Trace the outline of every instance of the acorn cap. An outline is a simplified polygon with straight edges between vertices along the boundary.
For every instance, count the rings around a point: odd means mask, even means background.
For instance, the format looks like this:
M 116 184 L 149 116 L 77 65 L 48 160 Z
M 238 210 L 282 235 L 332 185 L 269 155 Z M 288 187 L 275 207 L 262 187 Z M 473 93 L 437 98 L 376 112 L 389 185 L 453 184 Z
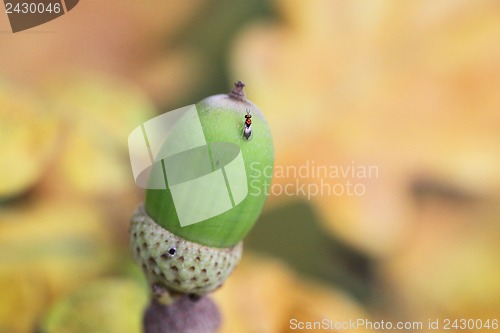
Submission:
M 173 234 L 153 221 L 146 213 L 141 204 L 134 214 L 132 220 L 130 234 L 131 239 L 130 244 L 134 259 L 142 268 L 148 280 L 154 295 L 160 302 L 168 304 L 179 294 L 204 295 L 220 287 L 240 260 L 242 252 L 242 241 L 233 247 L 225 248 L 215 248 L 188 241 Z

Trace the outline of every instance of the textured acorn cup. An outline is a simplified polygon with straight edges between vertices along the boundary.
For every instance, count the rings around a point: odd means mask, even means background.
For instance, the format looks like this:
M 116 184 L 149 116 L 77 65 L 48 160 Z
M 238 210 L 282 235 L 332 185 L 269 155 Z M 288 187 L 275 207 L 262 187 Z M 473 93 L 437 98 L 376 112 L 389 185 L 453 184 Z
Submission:
M 198 223 L 181 227 L 176 211 L 170 189 L 147 190 L 145 204 L 137 209 L 133 217 L 130 233 L 132 250 L 134 259 L 142 268 L 151 286 L 153 294 L 160 304 L 171 304 L 179 295 L 186 294 L 202 296 L 220 287 L 240 260 L 242 252 L 242 240 L 256 221 L 262 209 L 269 190 L 274 159 L 272 140 L 268 124 L 259 109 L 245 98 L 243 90 L 244 83 L 237 82 L 231 93 L 209 97 L 196 104 L 198 115 L 207 143 L 226 142 L 238 145 L 241 151 L 244 163 L 248 189 L 248 195 L 238 204 L 226 212 Z M 252 115 L 253 134 L 250 141 L 242 136 L 246 112 Z
M 196 295 L 203 295 L 218 288 L 230 274 L 241 258 L 242 250 L 242 241 L 233 247 L 225 248 L 214 248 L 205 246 L 198 243 L 188 241 L 177 236 L 160 226 L 146 214 L 142 205 L 136 211 L 132 219 L 131 231 L 132 244 L 134 244 L 133 253 L 134 260 L 141 265 L 156 297 L 163 303 L 169 303 L 171 296 L 177 293 L 184 293 Z

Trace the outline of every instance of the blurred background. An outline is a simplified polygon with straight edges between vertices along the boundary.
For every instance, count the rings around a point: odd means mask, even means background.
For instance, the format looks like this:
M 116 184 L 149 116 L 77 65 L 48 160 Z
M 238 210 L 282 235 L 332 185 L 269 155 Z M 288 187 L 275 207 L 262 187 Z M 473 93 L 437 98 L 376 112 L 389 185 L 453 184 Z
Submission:
M 136 126 L 158 114 L 193 103 L 210 95 L 229 91 L 234 80 L 245 81 L 247 97 L 262 109 L 271 125 L 275 146 L 275 175 L 264 213 L 247 238 L 244 259 L 224 286 L 213 295 L 225 318 L 221 332 L 301 332 L 290 327 L 290 320 L 305 321 L 364 319 L 397 322 L 422 322 L 424 328 L 408 330 L 427 332 L 427 320 L 463 319 L 500 320 L 500 3 L 496 1 L 337 1 L 333 0 L 175 1 L 104 1 L 86 0 L 62 17 L 30 30 L 13 34 L 3 9 L 0 15 L 0 333 L 47 332 L 140 332 L 142 312 L 148 298 L 144 278 L 132 262 L 128 250 L 128 221 L 145 194 L 134 185 L 128 159 L 127 136 Z M 328 176 L 311 173 L 317 165 L 329 169 Z M 289 171 L 309 169 L 305 176 Z M 326 190 L 338 184 L 335 194 Z M 479 331 L 473 326 L 459 331 Z M 360 328 L 355 332 L 378 331 Z

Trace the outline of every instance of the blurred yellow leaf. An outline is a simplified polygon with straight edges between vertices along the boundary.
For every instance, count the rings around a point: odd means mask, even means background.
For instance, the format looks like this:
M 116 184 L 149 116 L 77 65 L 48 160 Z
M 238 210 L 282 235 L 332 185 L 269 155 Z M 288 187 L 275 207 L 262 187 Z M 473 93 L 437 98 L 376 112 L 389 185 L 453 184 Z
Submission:
M 33 326 L 41 311 L 54 300 L 68 292 L 79 287 L 83 283 L 109 270 L 114 258 L 114 253 L 110 240 L 110 232 L 104 223 L 103 216 L 90 206 L 66 201 L 41 201 L 36 203 L 0 208 L 0 292 L 3 300 L 0 304 L 0 328 L 8 326 L 10 332 L 32 332 Z
M 34 185 L 42 176 L 47 168 L 54 151 L 59 125 L 59 121 L 53 114 L 48 112 L 47 103 L 30 92 L 14 85 L 0 78 L 0 199 L 20 195 Z

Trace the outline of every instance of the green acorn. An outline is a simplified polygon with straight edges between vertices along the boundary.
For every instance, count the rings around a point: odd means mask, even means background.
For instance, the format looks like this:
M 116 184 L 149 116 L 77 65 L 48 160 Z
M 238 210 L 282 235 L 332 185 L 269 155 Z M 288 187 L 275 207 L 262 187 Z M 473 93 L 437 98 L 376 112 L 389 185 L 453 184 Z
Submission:
M 171 188 L 147 190 L 145 203 L 138 208 L 132 219 L 131 232 L 131 248 L 135 261 L 143 268 L 157 300 L 165 305 L 171 303 L 174 296 L 185 294 L 202 296 L 221 286 L 240 260 L 242 252 L 242 240 L 256 221 L 261 211 L 269 191 L 274 160 L 273 144 L 269 127 L 261 111 L 252 103 L 246 99 L 243 91 L 244 83 L 237 82 L 234 89 L 229 93 L 209 97 L 196 104 L 196 111 L 207 145 L 213 172 L 221 170 L 230 194 L 231 208 L 219 214 L 188 225 L 182 223 L 181 214 L 175 204 L 175 194 Z M 213 189 L 207 188 L 206 196 L 202 193 L 183 193 L 193 211 L 218 205 L 218 197 L 209 195 Z M 163 173 L 171 172 L 180 174 L 191 167 L 193 161 L 171 163 L 165 162 Z M 241 162 L 237 171 L 229 167 L 228 151 L 235 147 Z M 246 184 L 232 182 L 232 175 L 242 171 Z M 183 146 L 189 146 L 192 139 L 194 147 L 196 138 L 184 135 L 181 141 Z M 194 126 L 190 125 L 176 129 L 183 133 L 193 130 Z M 220 154 L 215 150 L 221 146 L 225 154 Z M 171 144 L 166 140 L 164 146 Z

